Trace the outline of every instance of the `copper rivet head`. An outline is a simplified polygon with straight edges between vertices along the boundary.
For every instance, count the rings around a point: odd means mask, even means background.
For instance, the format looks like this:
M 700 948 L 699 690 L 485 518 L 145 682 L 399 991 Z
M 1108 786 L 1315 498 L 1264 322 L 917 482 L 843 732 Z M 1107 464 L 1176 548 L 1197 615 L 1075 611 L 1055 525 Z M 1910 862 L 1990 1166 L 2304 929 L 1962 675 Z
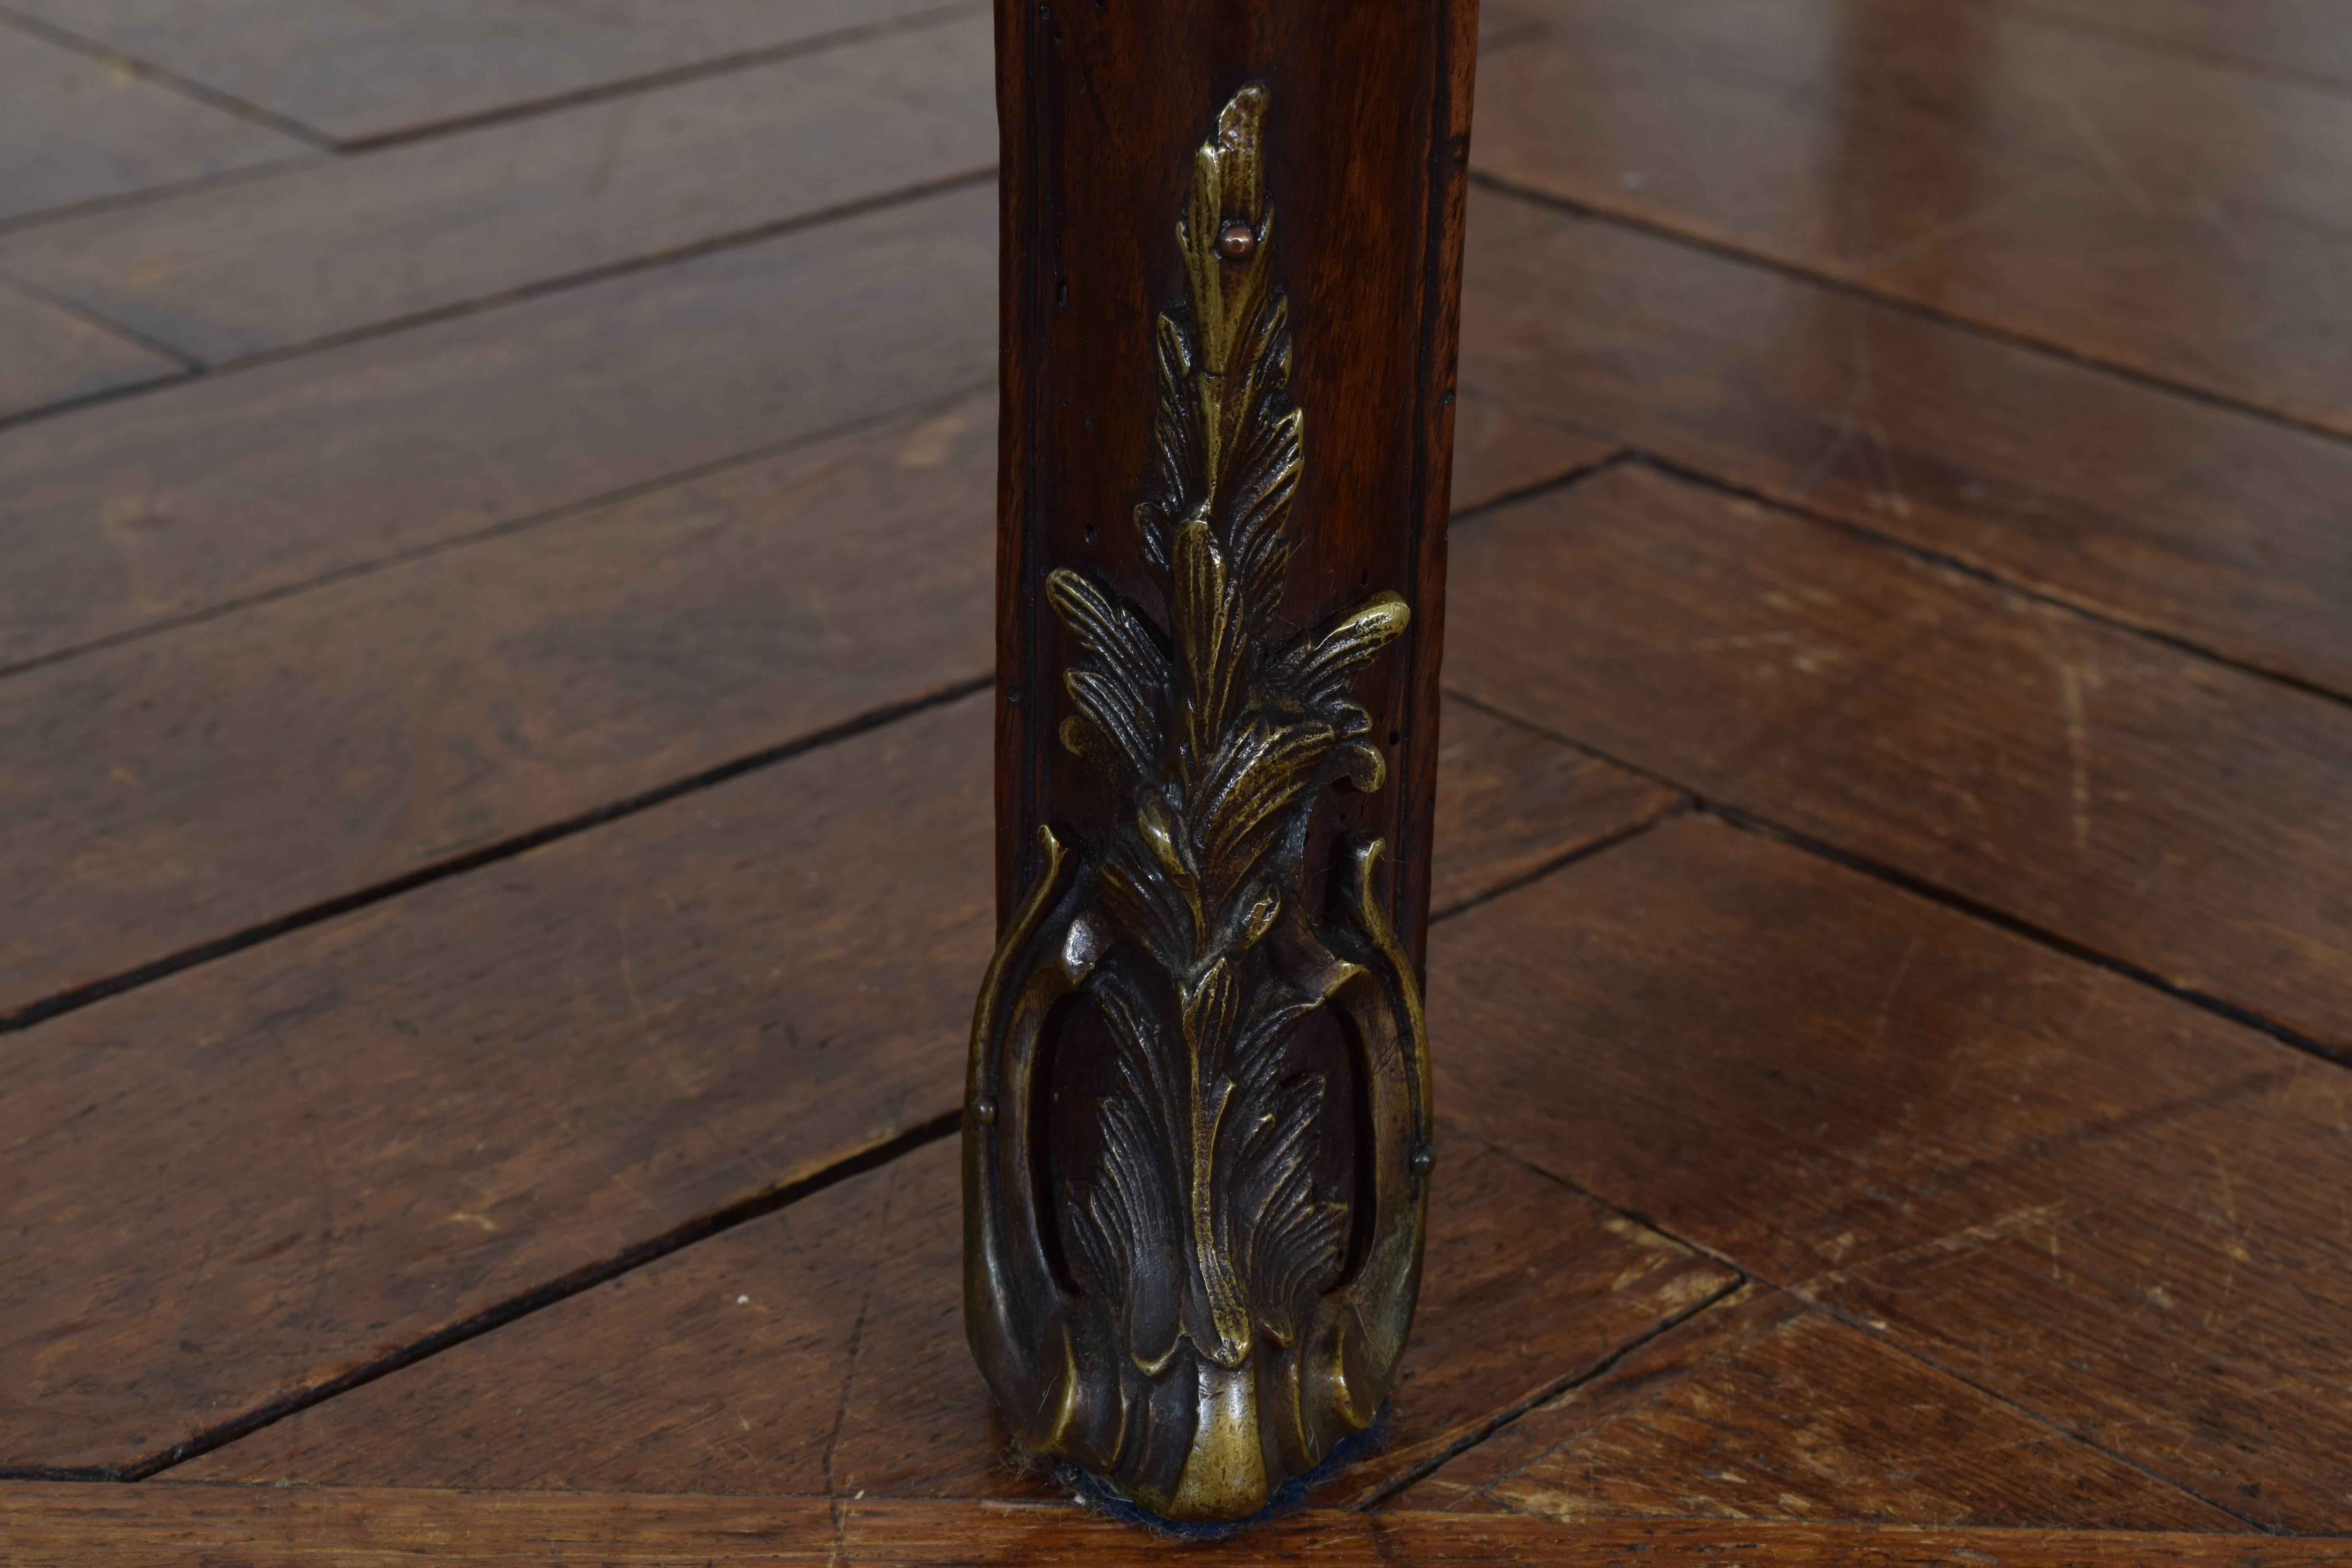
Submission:
M 1217 242 L 1218 252 L 1225 258 L 1234 261 L 1245 260 L 1256 247 L 1256 237 L 1252 226 L 1244 220 L 1232 220 L 1223 225 L 1220 231 Z

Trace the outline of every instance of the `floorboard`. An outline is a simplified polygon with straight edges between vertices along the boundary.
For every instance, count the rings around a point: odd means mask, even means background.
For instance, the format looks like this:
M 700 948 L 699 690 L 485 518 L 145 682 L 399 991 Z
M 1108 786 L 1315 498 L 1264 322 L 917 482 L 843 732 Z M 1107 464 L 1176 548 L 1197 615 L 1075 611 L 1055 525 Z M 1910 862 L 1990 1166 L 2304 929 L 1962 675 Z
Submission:
M 991 945 L 987 700 L 975 698 L 137 989 L 10 1039 L 5 1233 L 42 1267 L 8 1271 L 0 1291 L 0 1466 L 132 1466 L 265 1405 L 376 1363 L 517 1297 L 825 1166 L 954 1108 L 971 983 Z
M 184 369 L 178 362 L 100 327 L 64 309 L 18 291 L 0 278 L 0 427 L 12 418 L 47 406 L 90 399 L 98 395 L 180 376 Z
M 288 1489 L 153 1484 L 131 1488 L 27 1487 L 0 1496 L 0 1513 L 20 1544 L 62 1564 L 119 1561 L 125 1551 L 231 1554 L 252 1568 L 294 1568 L 335 1552 L 374 1562 L 733 1563 L 862 1562 L 917 1568 L 1070 1563 L 1099 1568 L 1149 1568 L 1168 1561 L 1169 1543 L 1072 1506 L 886 1500 L 840 1503 L 827 1499 L 344 1488 Z M 2346 1542 L 2174 1532 L 1929 1529 L 1810 1522 L 1540 1519 L 1313 1510 L 1228 1542 L 1185 1547 L 1186 1560 L 1210 1563 L 1296 1559 L 1331 1568 L 1376 1568 L 1400 1562 L 1496 1566 L 1538 1562 L 1570 1568 L 1752 1563 L 1871 1568 L 2321 1568 L 2340 1562 Z
M 2236 670 L 1927 564 L 1797 516 L 1635 468 L 1622 468 L 1458 529 L 1452 542 L 1447 682 L 1480 702 L 1695 792 L 1966 900 L 2162 981 L 2252 1014 L 2352 1060 L 2352 707 Z
M 365 889 L 394 882 L 908 701 L 985 679 L 991 664 L 994 396 L 970 393 L 961 399 L 519 531 L 504 532 L 0 681 L 0 793 L 39 805 L 0 820 L 0 859 L 26 869 L 0 897 L 0 915 L 22 934 L 0 952 L 0 1015 L 23 1011 Z
M 961 1337 L 954 1141 L 971 994 L 995 925 L 989 828 L 997 237 L 990 20 L 969 0 L 0 0 L 0 1558 L 37 1562 L 1160 1563 L 1171 1549 L 1012 1468 Z M 1486 0 L 1464 297 L 1429 985 L 1441 1130 L 1425 1292 L 1384 1446 L 1291 1518 L 1188 1556 L 1322 1563 L 2303 1564 L 2345 1561 L 2352 1536 L 2352 18 L 2317 0 Z
M 1630 445 L 1708 476 L 1967 564 L 2032 590 L 2214 650 L 2254 667 L 2352 694 L 2352 541 L 2341 522 L 2352 488 L 2352 445 L 2184 397 L 1811 282 L 1492 192 L 1473 192 L 1465 266 L 1462 375 L 1465 385 L 1526 416 L 1614 434 Z
M 956 1151 L 950 1139 L 824 1194 L 214 1452 L 173 1473 L 180 1479 L 299 1484 L 828 1493 L 838 1496 L 1059 1498 L 1057 1487 L 1006 1465 L 1002 1430 L 963 1343 L 961 1319 L 961 1197 Z M 1440 1151 L 1451 1179 L 1438 1188 L 1428 1282 L 1389 1428 L 1390 1451 L 1338 1481 L 1326 1501 L 1369 1495 L 1474 1435 L 1498 1415 L 1591 1370 L 1625 1344 L 1681 1317 L 1736 1282 L 1737 1275 L 1512 1163 L 1455 1138 Z
M 361 0 L 231 0 L 226 4 L 189 5 L 178 0 L 8 0 L 0 12 L 27 17 L 126 58 L 156 67 L 347 143 L 379 141 L 628 84 L 959 8 L 951 0 L 608 0 L 593 7 L 542 5 L 531 0 L 414 0 L 394 7 Z
M 0 228 L 56 209 L 75 207 L 222 174 L 314 159 L 319 154 L 306 142 L 0 24 Z
M 1701 240 L 1851 282 L 1876 293 L 2340 433 L 2352 433 L 2352 398 L 2340 370 L 2352 345 L 2352 232 L 2340 194 L 2352 175 L 2352 97 L 1948 0 L 1539 0 L 1543 31 L 1488 50 L 1479 68 L 1476 166 L 1503 180 Z
M 2352 87 L 2352 41 L 2341 26 L 2341 14 L 2329 0 L 1997 0 L 2007 11 L 2168 47 L 2254 71 L 2319 81 L 2340 89 Z
M 0 237 L 0 267 L 210 363 L 236 360 L 430 313 L 768 228 L 914 188 L 986 174 L 995 158 L 990 23 L 979 14 L 735 72 L 297 169 L 275 176 L 90 215 Z
M 55 1018 L 1 1043 L 17 1074 L 0 1126 L 20 1186 L 0 1199 L 0 1224 L 41 1267 L 0 1280 L 0 1467 L 147 1468 L 272 1405 L 409 1356 L 513 1305 L 955 1109 L 971 987 L 992 934 L 987 700 L 975 696 L 289 934 Z M 1641 825 L 1672 798 L 1545 740 L 1560 759 L 1530 756 L 1524 731 L 1472 719 L 1442 758 L 1441 788 L 1519 764 L 1575 787 L 1540 799 L 1482 785 L 1446 790 L 1438 841 L 1465 866 L 1434 873 L 1466 900 Z
M 1570 1521 L 1596 1515 L 1722 1519 L 1834 1519 L 1953 1526 L 1994 1526 L 2027 1521 L 2077 1528 L 2231 1531 L 2247 1528 L 2231 1515 L 2122 1460 L 2082 1444 L 1952 1376 L 1768 1287 L 1748 1287 L 1626 1353 L 1604 1374 L 1538 1407 L 1397 1498 L 1395 1507 L 1538 1513 Z
M 1430 1021 L 1435 1038 L 1478 1044 L 1436 1057 L 1440 1116 L 1940 1369 L 2265 1529 L 2321 1532 L 2352 1529 L 2352 1410 L 2342 1397 L 2337 1342 L 2352 1298 L 2342 1194 L 2352 1189 L 2352 1075 L 2273 1040 L 1798 849 L 1687 815 L 1432 931 Z M 1850 1422 L 1850 1387 L 1802 1418 Z
M 994 360 L 994 193 L 975 187 L 429 326 L 216 376 L 0 434 L 0 493 L 10 497 L 15 560 L 0 592 L 0 668 L 172 622 L 607 497 L 986 384 Z

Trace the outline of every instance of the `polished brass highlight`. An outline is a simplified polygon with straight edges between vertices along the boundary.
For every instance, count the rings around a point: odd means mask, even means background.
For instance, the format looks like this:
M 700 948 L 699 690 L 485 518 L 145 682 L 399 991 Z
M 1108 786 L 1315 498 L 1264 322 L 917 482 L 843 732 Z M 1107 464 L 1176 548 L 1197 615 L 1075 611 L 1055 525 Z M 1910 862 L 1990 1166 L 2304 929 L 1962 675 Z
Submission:
M 1142 561 L 1167 605 L 1165 628 L 1105 581 L 1069 568 L 1050 573 L 1044 592 L 1077 647 L 1061 741 L 1119 788 L 1127 815 L 1099 835 L 1072 844 L 1041 829 L 1042 868 L 991 963 L 974 1012 L 963 1141 L 966 1331 L 1017 1444 L 1079 1465 L 1143 1508 L 1181 1521 L 1244 1518 L 1375 1417 L 1402 1350 L 1417 1293 L 1431 1154 L 1430 1070 L 1417 984 L 1375 890 L 1381 841 L 1342 841 L 1338 910 L 1323 920 L 1307 908 L 1307 846 L 1317 800 L 1334 784 L 1377 791 L 1388 770 L 1350 680 L 1409 625 L 1409 607 L 1395 594 L 1377 594 L 1308 633 L 1275 638 L 1292 548 L 1283 529 L 1302 472 L 1304 414 L 1291 403 L 1288 302 L 1273 282 L 1273 227 L 1260 148 L 1266 92 L 1251 85 L 1229 100 L 1198 153 L 1178 230 L 1187 299 L 1158 318 L 1155 485 L 1135 512 Z M 1048 1173 L 1050 1057 L 1078 1010 L 1092 1010 L 1107 1056 L 1090 1169 Z M 1325 1009 L 1340 1020 L 1351 1067 L 1341 1091 L 1297 1060 L 1301 1026 Z M 1324 1172 L 1323 1142 L 1344 1118 L 1358 1150 L 1352 1179 Z

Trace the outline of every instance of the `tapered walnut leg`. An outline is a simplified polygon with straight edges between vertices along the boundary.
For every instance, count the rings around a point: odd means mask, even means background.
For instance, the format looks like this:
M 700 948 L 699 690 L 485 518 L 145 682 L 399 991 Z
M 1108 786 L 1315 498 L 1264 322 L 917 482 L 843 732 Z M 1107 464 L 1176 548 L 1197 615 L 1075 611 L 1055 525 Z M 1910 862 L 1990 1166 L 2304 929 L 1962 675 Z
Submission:
M 998 816 L 1002 939 L 975 1009 L 964 1139 L 967 1332 L 1017 1444 L 1076 1466 L 1154 1512 L 1189 1521 L 1245 1517 L 1376 1418 L 1413 1314 L 1431 1174 L 1430 1065 L 1421 1008 L 1460 230 L 1475 0 L 999 0 L 998 48 L 1003 142 L 1003 437 L 1000 485 Z

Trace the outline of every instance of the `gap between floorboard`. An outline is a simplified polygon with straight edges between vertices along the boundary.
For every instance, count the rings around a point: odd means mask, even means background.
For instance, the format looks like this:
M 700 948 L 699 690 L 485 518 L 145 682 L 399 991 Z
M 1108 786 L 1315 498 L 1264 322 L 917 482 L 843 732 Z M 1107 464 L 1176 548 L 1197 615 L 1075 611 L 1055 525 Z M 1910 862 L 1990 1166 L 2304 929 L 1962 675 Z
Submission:
M 1478 711 L 1581 751 L 1686 796 L 1696 809 L 1740 830 L 1775 840 L 2025 939 L 2066 956 L 2148 987 L 2336 1067 L 2352 1068 L 2352 1057 L 2305 1035 L 2292 1026 L 2195 988 L 2180 985 L 2137 963 L 2105 952 L 1935 883 L 1790 828 L 1759 814 L 1714 800 L 1678 780 L 1512 713 L 1451 686 L 1445 695 Z
M 798 449 L 951 407 L 992 385 L 993 381 L 971 384 L 812 432 L 795 435 L 536 511 L 331 571 L 34 656 L 0 668 L 0 680 L 159 635 L 219 619 L 246 608 L 273 604 L 463 548 L 484 543 L 781 457 Z
M 1868 284 L 1827 274 L 1726 241 L 1694 235 L 1658 221 L 1612 212 L 1474 167 L 1467 177 L 1471 184 L 1571 216 L 1634 232 L 1672 245 L 1766 271 L 1988 340 L 2001 342 L 2159 391 L 2342 444 L 2352 443 L 2352 431 L 2179 381 L 2024 332 L 1878 290 Z
M 399 895 L 495 863 L 749 773 L 792 760 L 971 695 L 994 684 L 993 674 L 971 677 L 924 695 L 881 706 L 829 726 L 650 789 L 278 917 L 229 935 L 43 999 L 0 1016 L 0 1035 L 14 1033 L 138 987 Z
M 869 1173 L 959 1131 L 961 1107 L 933 1116 L 887 1139 L 594 1262 L 587 1264 L 318 1385 L 280 1397 L 142 1460 L 122 1466 L 61 1468 L 42 1467 L 0 1468 L 0 1479 L 137 1482 L 268 1426 L 286 1417 L 431 1357 L 719 1234 L 774 1213 L 852 1178 Z

